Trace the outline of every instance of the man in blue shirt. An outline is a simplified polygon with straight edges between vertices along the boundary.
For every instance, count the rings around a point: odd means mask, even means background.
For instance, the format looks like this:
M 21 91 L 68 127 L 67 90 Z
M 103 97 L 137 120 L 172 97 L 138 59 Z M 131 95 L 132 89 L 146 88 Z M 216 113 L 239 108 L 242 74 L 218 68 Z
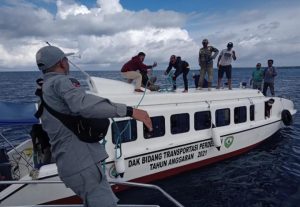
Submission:
M 264 78 L 263 93 L 266 97 L 267 93 L 267 90 L 269 86 L 272 96 L 275 96 L 274 89 L 274 79 L 277 74 L 275 67 L 273 67 L 273 61 L 274 60 L 270 59 L 268 61 L 268 66 L 264 71 L 263 76 Z

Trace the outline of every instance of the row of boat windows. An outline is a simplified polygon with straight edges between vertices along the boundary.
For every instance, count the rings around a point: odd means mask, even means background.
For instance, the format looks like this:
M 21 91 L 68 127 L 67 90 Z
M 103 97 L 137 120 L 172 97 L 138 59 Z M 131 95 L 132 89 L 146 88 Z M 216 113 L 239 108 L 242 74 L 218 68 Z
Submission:
M 137 124 L 136 120 L 127 120 L 125 121 L 117 121 L 112 124 L 112 140 L 114 144 L 120 139 L 122 143 L 133 141 L 137 139 Z M 188 132 L 190 129 L 190 113 L 182 113 L 180 114 L 175 114 L 171 115 L 170 120 L 170 127 L 171 134 L 178 134 Z M 144 124 L 143 129 L 143 134 L 145 139 L 147 139 L 164 136 L 166 131 L 165 126 L 165 118 L 166 117 L 162 116 L 151 117 L 154 130 L 150 133 Z M 211 111 L 200 111 L 194 113 L 194 128 L 196 131 L 201 130 L 208 129 L 212 127 L 211 116 Z M 230 108 L 225 108 L 216 110 L 215 115 L 215 121 L 216 127 L 220 127 L 230 125 L 231 122 L 230 117 Z M 234 108 L 234 123 L 236 124 L 243 123 L 247 121 L 247 108 L 248 107 L 244 106 Z M 255 117 L 255 106 L 250 104 L 250 121 L 254 121 Z

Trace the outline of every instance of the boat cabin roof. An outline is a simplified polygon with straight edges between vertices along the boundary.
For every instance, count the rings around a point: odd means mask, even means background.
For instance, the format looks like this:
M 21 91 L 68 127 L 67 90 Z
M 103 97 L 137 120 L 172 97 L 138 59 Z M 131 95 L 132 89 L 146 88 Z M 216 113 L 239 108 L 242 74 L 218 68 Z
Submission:
M 175 104 L 186 103 L 203 102 L 220 101 L 237 99 L 262 98 L 264 97 L 262 93 L 258 90 L 248 89 L 234 88 L 233 90 L 223 89 L 217 89 L 213 88 L 209 91 L 206 87 L 201 90 L 197 90 L 194 88 L 189 89 L 188 93 L 182 93 L 182 89 L 177 89 L 176 92 L 162 92 L 146 90 L 146 94 L 139 92 L 140 93 L 134 92 L 134 85 L 125 82 L 96 77 L 91 77 L 91 80 L 89 84 L 90 88 L 89 93 L 92 93 L 96 95 L 110 99 L 111 101 L 123 103 L 134 106 L 138 104 L 141 100 L 141 106 L 154 105 Z

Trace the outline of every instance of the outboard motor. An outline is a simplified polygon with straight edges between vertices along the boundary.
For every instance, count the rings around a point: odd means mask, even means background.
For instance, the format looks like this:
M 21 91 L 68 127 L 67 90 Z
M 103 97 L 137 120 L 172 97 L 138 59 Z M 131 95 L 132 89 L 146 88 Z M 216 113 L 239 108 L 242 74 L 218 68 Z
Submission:
M 8 156 L 5 149 L 1 148 L 0 149 L 0 181 L 7 180 L 12 180 L 11 169 L 11 165 L 9 161 Z M 0 192 L 8 186 L 6 185 L 0 185 Z

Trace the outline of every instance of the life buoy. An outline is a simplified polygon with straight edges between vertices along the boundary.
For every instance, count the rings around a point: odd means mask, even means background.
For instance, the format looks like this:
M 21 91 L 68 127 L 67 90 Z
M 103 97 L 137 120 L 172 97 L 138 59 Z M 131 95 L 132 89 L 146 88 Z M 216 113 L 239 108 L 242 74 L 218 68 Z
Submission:
M 290 110 L 283 110 L 281 114 L 281 118 L 283 123 L 284 123 L 285 126 L 290 126 L 293 122 L 293 118 L 290 112 L 288 111 Z

